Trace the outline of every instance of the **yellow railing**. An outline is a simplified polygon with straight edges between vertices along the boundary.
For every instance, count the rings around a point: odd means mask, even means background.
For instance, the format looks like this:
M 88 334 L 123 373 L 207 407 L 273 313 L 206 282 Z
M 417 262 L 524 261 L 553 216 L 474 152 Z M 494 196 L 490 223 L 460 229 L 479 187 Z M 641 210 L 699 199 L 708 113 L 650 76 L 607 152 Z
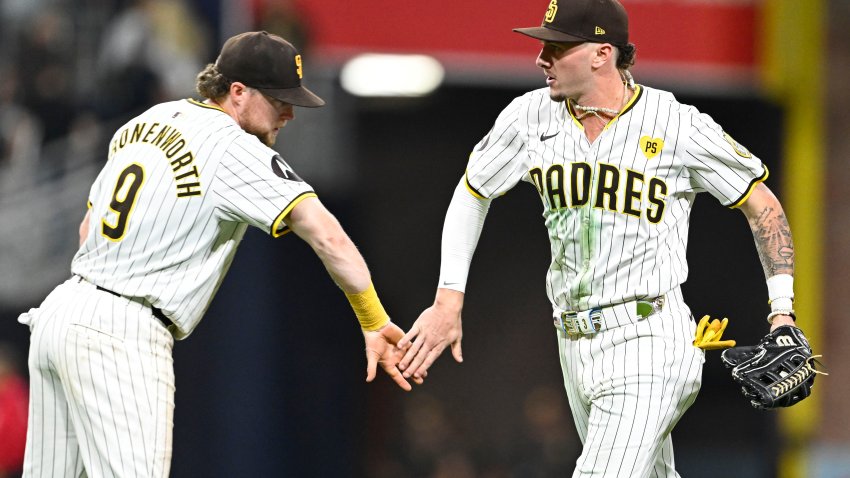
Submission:
M 781 198 L 793 232 L 796 258 L 795 269 L 795 307 L 799 322 L 815 350 L 822 349 L 822 310 L 824 203 L 825 177 L 824 91 L 825 5 L 824 0 L 765 0 L 763 6 L 763 27 L 762 44 L 757 47 L 761 53 L 762 83 L 767 93 L 785 109 L 785 123 L 783 129 Z M 780 412 L 779 425 L 782 435 L 782 447 L 778 469 L 780 478 L 802 478 L 807 476 L 809 445 L 820 420 L 819 396 L 815 394 L 799 404 Z

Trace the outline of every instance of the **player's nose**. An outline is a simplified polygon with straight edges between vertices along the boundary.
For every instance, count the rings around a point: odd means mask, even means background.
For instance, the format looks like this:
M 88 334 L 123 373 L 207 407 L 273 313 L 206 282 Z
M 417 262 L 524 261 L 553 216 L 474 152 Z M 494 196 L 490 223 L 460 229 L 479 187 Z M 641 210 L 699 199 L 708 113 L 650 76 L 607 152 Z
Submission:
M 540 52 L 536 59 L 535 63 L 537 67 L 543 68 L 547 68 L 552 65 L 550 61 L 549 61 L 547 53 L 544 47 Z

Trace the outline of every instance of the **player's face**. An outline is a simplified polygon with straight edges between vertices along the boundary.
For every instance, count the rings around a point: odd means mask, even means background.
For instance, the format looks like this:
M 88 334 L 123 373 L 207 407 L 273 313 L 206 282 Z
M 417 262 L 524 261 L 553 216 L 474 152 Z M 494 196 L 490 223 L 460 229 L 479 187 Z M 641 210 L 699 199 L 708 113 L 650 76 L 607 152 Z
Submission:
M 591 51 L 592 43 L 584 42 L 553 42 L 545 41 L 536 61 L 537 66 L 542 68 L 547 77 L 546 81 L 549 88 L 550 97 L 555 101 L 563 101 L 568 98 L 578 101 L 579 97 L 583 94 L 591 78 Z
M 257 90 L 251 89 L 248 94 L 247 104 L 241 115 L 241 126 L 247 132 L 254 135 L 268 146 L 274 145 L 278 133 L 286 124 L 295 117 L 293 105 L 281 101 L 266 95 Z

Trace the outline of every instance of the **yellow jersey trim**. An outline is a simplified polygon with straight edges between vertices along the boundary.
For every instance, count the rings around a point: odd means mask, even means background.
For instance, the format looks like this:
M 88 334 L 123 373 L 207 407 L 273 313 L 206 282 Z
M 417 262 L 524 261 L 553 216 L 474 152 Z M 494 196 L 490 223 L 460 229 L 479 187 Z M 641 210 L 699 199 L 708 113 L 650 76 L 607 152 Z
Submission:
M 584 127 L 576 117 L 574 114 L 572 104 L 572 100 L 568 98 L 566 108 L 569 115 L 572 120 L 578 128 L 582 131 L 584 131 Z
M 464 179 L 464 183 L 468 191 L 475 197 L 479 199 L 486 200 L 487 198 L 485 197 L 469 184 L 468 178 L 469 177 L 465 175 Z
M 764 173 L 759 177 L 753 179 L 745 192 L 740 198 L 729 206 L 730 208 L 734 209 L 739 207 L 746 202 L 749 197 L 752 193 L 757 185 L 767 179 L 769 172 L 767 166 L 764 166 Z
M 199 106 L 205 108 L 217 110 L 227 114 L 220 106 L 207 104 L 191 98 L 190 98 L 186 100 L 194 105 Z
M 626 105 L 620 112 L 620 113 L 611 120 L 603 129 L 603 131 L 608 129 L 612 125 L 616 122 L 619 117 L 624 114 L 631 110 L 635 104 L 640 98 L 642 95 L 642 89 L 641 85 L 635 85 L 635 93 Z
M 291 232 L 290 227 L 283 222 L 284 218 L 288 215 L 295 206 L 305 199 L 318 196 L 315 192 L 309 191 L 311 192 L 305 192 L 296 197 L 287 207 L 283 209 L 273 222 L 270 233 L 275 238 L 279 237 Z M 282 223 L 283 227 L 281 228 Z

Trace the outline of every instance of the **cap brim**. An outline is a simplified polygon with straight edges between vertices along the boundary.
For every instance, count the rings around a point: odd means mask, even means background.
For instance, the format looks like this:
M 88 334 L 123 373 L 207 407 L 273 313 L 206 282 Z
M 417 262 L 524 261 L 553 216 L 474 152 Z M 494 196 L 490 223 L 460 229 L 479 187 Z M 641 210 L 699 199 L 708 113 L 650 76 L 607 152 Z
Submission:
M 257 89 L 270 96 L 279 100 L 296 106 L 307 107 L 319 107 L 325 105 L 325 101 L 304 86 L 293 88 L 279 89 L 257 88 Z
M 558 31 L 553 29 L 542 27 L 529 27 L 527 28 L 516 28 L 512 31 L 543 41 L 562 42 L 587 42 L 588 40 L 583 38 Z

